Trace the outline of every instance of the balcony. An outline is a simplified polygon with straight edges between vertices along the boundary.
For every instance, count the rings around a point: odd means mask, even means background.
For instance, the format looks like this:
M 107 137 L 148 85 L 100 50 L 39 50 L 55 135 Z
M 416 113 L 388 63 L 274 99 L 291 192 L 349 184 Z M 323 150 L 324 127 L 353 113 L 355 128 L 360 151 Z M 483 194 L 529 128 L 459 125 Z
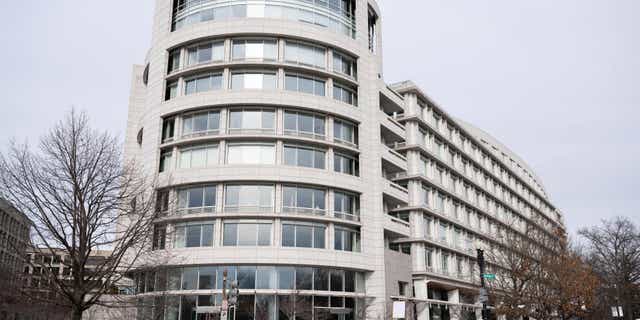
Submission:
M 406 172 L 408 168 L 407 161 L 406 157 L 400 153 L 392 149 L 385 145 L 383 145 L 383 151 L 382 155 L 383 163 L 383 170 L 394 177 L 395 177 L 397 173 L 402 172 Z
M 410 226 L 409 222 L 403 220 L 390 215 L 386 215 L 384 225 L 385 230 L 388 230 L 402 237 L 410 237 Z

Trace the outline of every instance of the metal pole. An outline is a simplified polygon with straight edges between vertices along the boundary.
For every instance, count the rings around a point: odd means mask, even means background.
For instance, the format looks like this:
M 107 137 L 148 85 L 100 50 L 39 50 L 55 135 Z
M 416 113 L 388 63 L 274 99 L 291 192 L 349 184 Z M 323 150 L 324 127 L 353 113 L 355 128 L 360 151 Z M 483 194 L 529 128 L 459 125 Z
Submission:
M 488 320 L 488 311 L 486 301 L 487 296 L 484 276 L 485 270 L 484 251 L 480 249 L 477 249 L 477 261 L 479 266 L 481 287 L 480 292 L 483 307 L 482 308 L 482 320 Z
M 227 276 L 227 272 L 226 268 L 223 272 L 222 296 L 222 303 L 220 316 L 220 320 L 227 320 L 228 316 L 228 299 L 226 291 Z

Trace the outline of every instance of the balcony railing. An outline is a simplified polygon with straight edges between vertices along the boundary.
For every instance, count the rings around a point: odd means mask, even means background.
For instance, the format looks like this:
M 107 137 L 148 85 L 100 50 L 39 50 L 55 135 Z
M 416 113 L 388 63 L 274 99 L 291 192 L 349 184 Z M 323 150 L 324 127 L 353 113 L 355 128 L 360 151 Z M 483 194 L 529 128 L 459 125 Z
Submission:
M 325 216 L 326 214 L 326 210 L 324 209 L 311 208 L 299 207 L 285 207 L 287 206 L 283 207 L 283 213 L 293 214 L 297 214 L 315 216 Z

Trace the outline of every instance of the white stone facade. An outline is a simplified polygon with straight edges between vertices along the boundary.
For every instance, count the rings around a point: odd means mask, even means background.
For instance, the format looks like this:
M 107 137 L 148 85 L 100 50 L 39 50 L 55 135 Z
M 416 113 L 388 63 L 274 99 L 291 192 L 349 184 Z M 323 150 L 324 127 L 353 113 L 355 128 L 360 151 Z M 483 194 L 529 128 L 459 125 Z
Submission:
M 427 301 L 442 299 L 442 304 L 476 307 L 477 284 L 473 280 L 474 249 L 490 239 L 490 233 L 432 207 L 441 193 L 449 206 L 465 206 L 476 216 L 500 224 L 496 214 L 436 180 L 432 174 L 440 168 L 447 177 L 456 177 L 475 192 L 511 211 L 510 216 L 525 218 L 540 212 L 552 223 L 563 223 L 530 169 L 517 157 L 477 129 L 450 117 L 410 82 L 388 86 L 382 79 L 381 23 L 379 10 L 374 0 L 188 1 L 157 0 L 152 42 L 145 66 L 134 66 L 125 150 L 126 157 L 143 165 L 147 173 L 158 178 L 163 196 L 159 206 L 165 215 L 158 220 L 156 242 L 159 251 L 171 253 L 164 270 L 139 274 L 138 292 L 150 302 L 168 291 L 173 302 L 158 308 L 146 308 L 141 314 L 161 314 L 166 319 L 189 319 L 198 308 L 220 304 L 220 271 L 225 269 L 239 280 L 241 299 L 236 319 L 294 319 L 321 319 L 390 318 L 390 301 L 403 294 Z M 434 144 L 440 143 L 444 155 L 451 151 L 458 162 L 470 164 L 477 177 L 464 176 L 463 168 L 435 154 Z M 466 247 L 446 240 L 464 234 L 472 238 Z M 428 216 L 437 227 L 425 234 L 424 220 Z M 425 260 L 426 247 L 434 250 L 430 268 Z M 440 231 L 450 233 L 442 242 L 431 237 Z M 442 257 L 449 257 L 448 271 L 433 266 L 443 266 Z M 429 203 L 423 202 L 422 186 L 428 189 Z M 500 189 L 490 190 L 485 176 Z M 296 301 L 290 309 L 285 305 L 289 297 Z M 418 317 L 429 319 L 428 307 Z M 426 171 L 420 159 L 430 159 Z M 458 275 L 458 258 L 465 263 Z M 434 111 L 439 116 L 438 125 L 432 121 Z

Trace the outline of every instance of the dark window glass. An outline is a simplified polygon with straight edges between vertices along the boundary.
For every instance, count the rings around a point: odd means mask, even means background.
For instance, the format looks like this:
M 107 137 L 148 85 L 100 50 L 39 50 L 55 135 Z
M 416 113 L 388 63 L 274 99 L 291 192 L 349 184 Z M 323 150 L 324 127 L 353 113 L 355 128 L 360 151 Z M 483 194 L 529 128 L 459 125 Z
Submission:
M 291 267 L 279 267 L 277 268 L 278 276 L 278 289 L 294 289 L 295 268 Z
M 189 268 L 183 268 L 182 277 L 182 290 L 194 290 L 197 288 L 198 274 L 198 268 L 196 267 L 191 267 Z
M 296 268 L 296 289 L 299 290 L 312 290 L 313 278 L 313 268 L 305 267 L 300 267 Z
M 182 296 L 181 309 L 181 320 L 191 320 L 196 318 L 196 296 Z
M 238 284 L 239 289 L 255 289 L 256 266 L 242 266 L 238 268 L 237 278 Z
M 322 268 L 315 268 L 314 271 L 314 290 L 319 291 L 327 291 L 329 288 L 329 276 L 330 274 L 328 269 Z
M 216 271 L 217 271 L 216 267 L 200 267 L 199 272 L 199 289 L 213 289 L 215 288 L 216 276 Z
M 332 271 L 331 272 L 331 281 L 330 279 L 331 286 L 330 290 L 339 292 L 344 291 L 343 284 L 343 271 L 334 270 Z
M 194 226 L 187 226 L 186 245 L 186 247 L 198 247 L 200 246 L 201 234 L 201 227 L 200 225 L 196 225 Z
M 238 298 L 238 306 L 236 310 L 236 315 L 235 320 L 254 320 L 254 307 L 255 295 L 240 295 Z

